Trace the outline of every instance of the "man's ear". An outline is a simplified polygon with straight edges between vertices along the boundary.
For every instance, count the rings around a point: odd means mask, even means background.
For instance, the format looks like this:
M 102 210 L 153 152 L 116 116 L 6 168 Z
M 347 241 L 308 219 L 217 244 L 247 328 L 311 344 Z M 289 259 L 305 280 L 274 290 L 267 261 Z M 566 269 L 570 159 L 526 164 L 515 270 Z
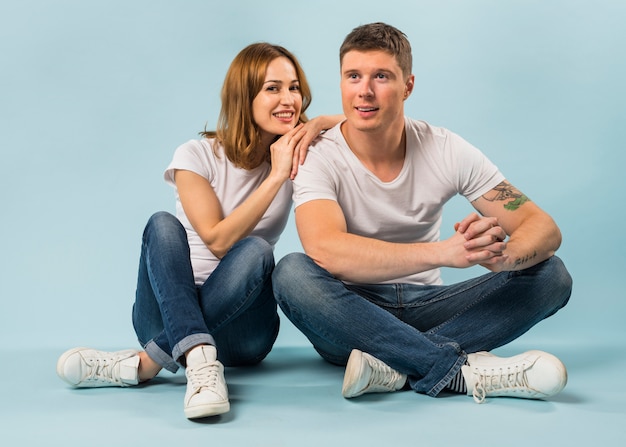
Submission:
M 405 101 L 411 94 L 414 88 L 414 82 L 415 78 L 413 74 L 411 74 L 407 79 L 405 83 L 405 88 L 404 97 Z

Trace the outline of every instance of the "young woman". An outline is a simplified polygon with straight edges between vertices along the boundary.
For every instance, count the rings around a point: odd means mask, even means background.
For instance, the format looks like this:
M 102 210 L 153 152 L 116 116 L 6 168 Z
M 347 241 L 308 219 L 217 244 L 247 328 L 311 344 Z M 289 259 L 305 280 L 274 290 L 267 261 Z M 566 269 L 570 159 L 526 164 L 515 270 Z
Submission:
M 253 365 L 264 359 L 271 350 L 279 331 L 279 319 L 270 279 L 274 266 L 273 248 L 286 224 L 291 206 L 291 181 L 304 158 L 309 144 L 322 130 L 338 123 L 339 116 L 319 117 L 308 122 L 304 113 L 311 101 L 311 93 L 303 71 L 296 58 L 283 47 L 258 42 L 244 48 L 233 61 L 226 76 L 221 95 L 222 105 L 216 132 L 202 132 L 202 139 L 189 141 L 177 149 L 163 177 L 177 190 L 176 217 L 166 212 L 155 213 L 144 230 L 135 303 L 132 314 L 134 327 L 143 351 L 104 352 L 86 348 L 74 348 L 62 354 L 57 363 L 57 373 L 65 381 L 76 387 L 129 386 L 152 379 L 162 368 L 175 373 L 179 366 L 185 367 L 187 386 L 184 402 L 184 414 L 190 419 L 222 414 L 230 410 L 223 366 Z

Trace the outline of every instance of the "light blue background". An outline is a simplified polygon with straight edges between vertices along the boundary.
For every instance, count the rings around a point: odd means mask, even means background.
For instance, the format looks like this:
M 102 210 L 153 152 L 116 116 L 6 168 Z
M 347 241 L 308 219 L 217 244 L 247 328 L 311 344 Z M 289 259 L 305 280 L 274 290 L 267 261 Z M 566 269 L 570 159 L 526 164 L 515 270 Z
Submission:
M 345 34 L 359 24 L 383 20 L 403 30 L 412 42 L 417 89 L 406 105 L 407 114 L 456 131 L 485 152 L 519 188 L 554 216 L 564 233 L 561 255 L 574 275 L 575 286 L 571 304 L 538 335 L 587 341 L 592 337 L 624 337 L 625 295 L 619 284 L 625 266 L 623 222 L 626 50 L 626 3 L 619 1 L 362 1 L 320 1 L 283 3 L 248 1 L 24 1 L 2 2 L 0 9 L 0 121 L 2 201 L 0 279 L 0 332 L 11 347 L 74 345 L 78 343 L 131 346 L 136 341 L 130 323 L 141 232 L 148 217 L 156 210 L 173 210 L 173 192 L 161 178 L 176 146 L 196 136 L 206 126 L 213 129 L 219 108 L 219 90 L 229 62 L 244 45 L 262 40 L 284 45 L 300 58 L 312 86 L 314 99 L 308 115 L 340 112 L 337 50 Z M 301 248 L 292 222 L 277 247 L 276 258 Z M 471 210 L 464 201 L 453 201 L 446 215 L 445 229 Z M 285 323 L 278 344 L 305 343 L 302 337 Z M 444 274 L 449 282 L 475 272 L 451 271 Z
M 102 2 L 25 0 L 0 5 L 0 121 L 2 201 L 0 279 L 0 332 L 11 347 L 72 345 L 78 343 L 131 346 L 135 340 L 130 321 L 141 232 L 149 215 L 156 210 L 173 210 L 173 192 L 161 179 L 175 147 L 216 122 L 221 84 L 230 61 L 243 46 L 261 39 L 286 46 L 301 59 L 315 95 L 309 115 L 340 112 L 337 49 L 346 33 L 359 24 L 383 20 L 403 30 L 412 42 L 417 89 L 406 105 L 407 114 L 454 130 L 482 149 L 518 187 L 555 217 L 565 237 L 561 252 L 575 279 L 572 302 L 543 333 L 564 339 L 624 336 L 625 292 L 618 286 L 625 267 L 623 224 L 626 50 L 626 3 L 619 1 L 328 1 L 276 3 L 249 1 L 112 1 Z M 276 250 L 277 258 L 289 252 L 302 250 L 291 222 Z M 462 201 L 454 201 L 446 214 L 446 229 L 471 209 Z M 305 342 L 287 323 L 278 342 L 288 344 Z M 446 280 L 456 280 L 471 272 L 446 271 Z

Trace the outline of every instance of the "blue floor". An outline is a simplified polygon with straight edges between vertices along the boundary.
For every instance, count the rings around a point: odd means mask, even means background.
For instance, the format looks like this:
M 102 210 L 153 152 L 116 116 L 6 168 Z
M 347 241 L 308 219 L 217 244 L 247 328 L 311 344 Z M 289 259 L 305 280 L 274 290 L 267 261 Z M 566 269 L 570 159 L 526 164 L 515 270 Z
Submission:
M 224 415 L 194 422 L 185 419 L 182 409 L 185 381 L 184 373 L 162 373 L 149 384 L 131 388 L 70 389 L 55 374 L 56 358 L 66 348 L 1 353 L 19 369 L 4 364 L 0 372 L 1 400 L 0 426 L 4 446 L 40 445 L 89 446 L 205 445 L 252 446 L 381 446 L 392 445 L 447 446 L 455 444 L 467 446 L 490 445 L 520 446 L 571 445 L 626 446 L 626 395 L 623 378 L 626 367 L 626 350 L 623 343 L 586 346 L 579 342 L 570 346 L 543 344 L 542 348 L 558 355 L 568 367 L 569 383 L 561 394 L 548 401 L 494 398 L 481 405 L 475 404 L 470 397 L 455 395 L 432 398 L 408 391 L 363 396 L 352 400 L 342 399 L 340 392 L 344 369 L 324 363 L 309 346 L 277 346 L 261 366 L 244 369 L 226 369 L 226 378 L 230 389 L 231 411 Z M 498 351 L 503 356 L 537 346 L 525 346 L 521 340 Z

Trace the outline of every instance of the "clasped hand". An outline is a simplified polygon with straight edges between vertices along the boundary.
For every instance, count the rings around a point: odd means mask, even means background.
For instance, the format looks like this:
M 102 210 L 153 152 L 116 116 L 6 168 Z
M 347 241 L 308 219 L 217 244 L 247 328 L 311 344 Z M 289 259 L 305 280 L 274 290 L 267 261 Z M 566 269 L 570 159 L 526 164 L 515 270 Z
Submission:
M 472 213 L 460 222 L 454 225 L 455 234 L 446 241 L 452 247 L 451 264 L 455 267 L 469 267 L 475 265 L 480 265 L 492 271 L 499 271 L 504 270 L 504 264 L 508 257 L 504 252 L 507 245 L 506 239 L 507 235 L 504 229 L 500 226 L 496 217 L 482 217 L 476 213 Z

